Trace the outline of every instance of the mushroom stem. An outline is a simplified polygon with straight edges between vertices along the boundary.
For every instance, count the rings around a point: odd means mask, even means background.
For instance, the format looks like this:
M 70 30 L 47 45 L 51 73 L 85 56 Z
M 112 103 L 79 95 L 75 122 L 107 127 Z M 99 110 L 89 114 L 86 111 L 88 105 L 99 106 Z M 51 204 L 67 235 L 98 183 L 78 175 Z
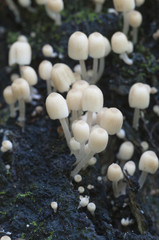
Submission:
M 78 119 L 78 114 L 76 110 L 72 110 L 72 122 Z
M 129 13 L 128 12 L 124 12 L 123 15 L 123 32 L 126 36 L 128 34 L 129 28 Z
M 10 111 L 10 117 L 13 118 L 16 116 L 15 107 L 14 103 L 13 103 L 9 105 Z
M 88 155 L 83 158 L 73 170 L 71 173 L 71 177 L 73 177 L 80 172 L 80 170 L 84 167 L 86 166 L 84 165 L 88 165 L 87 164 L 90 158 L 91 159 L 95 153 L 91 152 L 88 154 Z
M 87 114 L 87 122 L 89 126 L 90 127 L 91 127 L 93 116 L 93 112 L 88 111 Z
M 9 8 L 13 13 L 15 17 L 17 23 L 19 23 L 21 21 L 20 17 L 20 13 L 16 5 L 13 0 L 6 0 L 6 2 Z
M 68 147 L 70 146 L 70 142 L 71 136 L 68 125 L 66 121 L 66 118 L 62 118 L 64 119 L 59 119 L 60 122 L 63 129 L 64 133 L 67 143 Z
M 18 100 L 19 104 L 19 116 L 18 120 L 21 122 L 25 121 L 25 104 L 24 99 L 20 99 Z
M 140 113 L 140 109 L 136 108 L 134 109 L 133 122 L 133 127 L 136 131 L 138 128 L 139 121 Z
M 46 79 L 47 89 L 47 94 L 49 95 L 52 91 L 51 82 L 49 78 L 47 81 Z
M 96 80 L 95 83 L 99 81 L 103 74 L 105 65 L 105 57 L 101 57 L 103 58 L 100 58 L 99 63 L 99 72 Z
M 93 60 L 93 75 L 91 81 L 92 83 L 96 82 L 97 77 L 98 65 L 98 60 L 99 59 L 95 58 Z
M 95 7 L 95 11 L 96 13 L 100 13 L 102 9 L 102 4 L 100 3 L 96 3 Z
M 82 78 L 87 81 L 87 73 L 86 69 L 85 62 L 84 60 L 79 60 L 80 66 L 81 66 Z
M 115 197 L 117 198 L 119 196 L 118 187 L 118 182 L 117 181 L 113 181 L 112 184 L 112 185 L 114 196 Z
M 139 183 L 140 189 L 142 188 L 146 180 L 148 173 L 144 171 L 142 171 L 142 172 L 139 179 Z
M 136 44 L 138 40 L 138 28 L 133 28 L 133 44 Z
M 60 26 L 62 23 L 61 18 L 61 14 L 60 13 L 56 13 L 55 21 L 55 25 L 58 26 Z
M 126 64 L 131 65 L 133 64 L 133 60 L 128 57 L 127 53 L 122 53 L 121 55 L 120 53 L 120 57 L 119 55 L 120 59 L 122 59 Z

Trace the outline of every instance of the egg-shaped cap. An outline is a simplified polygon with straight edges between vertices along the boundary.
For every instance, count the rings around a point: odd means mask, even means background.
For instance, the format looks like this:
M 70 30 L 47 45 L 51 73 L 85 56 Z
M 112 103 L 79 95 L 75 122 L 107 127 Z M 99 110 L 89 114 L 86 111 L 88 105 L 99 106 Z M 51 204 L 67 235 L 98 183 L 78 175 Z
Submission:
M 89 133 L 90 131 L 89 126 L 85 121 L 81 120 L 76 120 L 78 121 L 73 122 L 72 126 L 72 130 L 75 140 L 81 143 L 85 143 L 88 139 L 89 137 Z
M 128 47 L 128 40 L 125 34 L 121 32 L 118 32 L 114 33 L 111 39 L 112 50 L 116 53 L 119 54 L 125 53 L 127 51 Z
M 56 13 L 57 13 L 61 12 L 64 8 L 64 5 L 63 0 L 47 0 L 47 4 L 50 10 Z
M 123 121 L 123 116 L 120 110 L 116 108 L 109 108 L 105 109 L 102 115 L 101 121 L 100 122 L 100 126 L 104 128 L 108 133 L 109 135 L 113 135 L 119 132 L 122 127 Z
M 149 89 L 147 85 L 147 84 L 140 83 L 136 83 L 130 88 L 128 100 L 129 102 L 129 106 L 133 108 L 144 109 L 145 109 L 149 106 L 150 100 L 150 94 Z
M 12 91 L 15 98 L 19 100 L 21 99 L 25 99 L 29 98 L 30 94 L 30 88 L 28 82 L 26 80 L 22 78 L 17 78 L 19 79 L 15 79 L 11 86 L 12 87 Z
M 68 43 L 68 54 L 71 59 L 78 60 L 86 60 L 88 57 L 88 39 L 86 35 L 82 32 L 76 31 L 78 32 L 74 32 L 70 37 Z
M 23 78 L 27 81 L 30 86 L 32 86 L 36 84 L 37 84 L 38 79 L 37 76 L 36 72 L 35 71 L 32 67 L 28 66 L 22 66 L 21 69 L 21 74 L 22 78 Z
M 7 86 L 4 90 L 3 93 L 4 98 L 7 104 L 14 104 L 16 101 L 16 99 L 13 93 L 12 88 L 11 86 Z
M 93 58 L 101 58 L 105 56 L 105 40 L 103 36 L 103 35 L 98 32 L 93 32 L 95 33 L 90 34 L 88 40 L 89 51 L 89 55 Z
M 114 163 L 112 164 L 108 167 L 107 173 L 107 177 L 110 181 L 115 182 L 117 182 L 123 178 L 123 174 L 121 168 L 118 164 Z
M 154 174 L 157 170 L 159 166 L 159 161 L 157 155 L 156 156 L 155 152 L 151 151 L 147 151 L 143 153 L 140 158 L 139 163 L 139 170 L 149 173 Z
M 135 0 L 113 0 L 114 6 L 116 10 L 116 11 L 121 12 L 127 12 L 133 10 L 135 7 Z
M 126 141 L 120 145 L 119 151 L 117 155 L 118 159 L 125 161 L 130 160 L 132 158 L 134 151 L 134 147 L 133 143 L 130 142 L 130 141 Z
M 69 113 L 68 108 L 66 101 L 61 94 L 55 93 L 56 92 L 49 94 L 49 95 L 46 100 L 46 109 L 48 114 L 50 118 L 54 120 L 57 119 L 62 119 L 68 117 Z
M 46 80 L 50 80 L 51 78 L 52 64 L 50 61 L 45 60 L 40 63 L 38 71 L 41 79 Z
M 142 14 L 138 11 L 134 10 L 130 12 L 129 15 L 129 23 L 131 27 L 138 28 L 142 23 Z

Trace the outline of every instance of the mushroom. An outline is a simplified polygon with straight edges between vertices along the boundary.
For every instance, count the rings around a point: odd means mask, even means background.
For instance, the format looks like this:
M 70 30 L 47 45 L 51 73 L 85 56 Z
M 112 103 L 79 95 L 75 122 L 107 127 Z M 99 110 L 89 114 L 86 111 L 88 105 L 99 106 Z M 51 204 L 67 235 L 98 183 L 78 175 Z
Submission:
M 82 107 L 83 111 L 88 111 L 87 114 L 87 122 L 91 127 L 92 122 L 93 112 L 98 112 L 102 109 L 103 105 L 103 94 L 101 90 L 98 87 L 94 85 L 90 85 L 84 90 L 82 100 Z
M 45 6 L 46 11 L 49 17 L 50 17 L 55 20 L 55 25 L 60 26 L 62 24 L 61 20 L 61 16 L 60 12 L 64 9 L 64 5 L 63 0 L 47 0 L 47 2 Z
M 123 162 L 124 162 L 131 159 L 134 153 L 134 146 L 130 141 L 126 141 L 120 145 L 119 151 L 117 155 L 117 158 L 121 160 Z
M 2 236 L 0 240 L 11 240 L 11 238 L 9 236 L 5 235 L 6 236 Z
M 139 180 L 139 184 L 140 188 L 142 188 L 146 180 L 148 173 L 153 174 L 156 172 L 159 167 L 159 161 L 157 155 L 156 156 L 155 152 L 151 151 L 147 151 L 143 153 L 140 158 L 139 163 L 139 170 L 143 171 L 142 172 L 142 174 L 140 176 Z
M 52 92 L 51 79 L 52 63 L 49 61 L 45 60 L 40 63 L 38 71 L 41 79 L 45 80 L 47 85 L 47 95 L 48 95 Z
M 140 113 L 140 109 L 145 109 L 149 106 L 150 98 L 150 90 L 147 84 L 140 83 L 136 83 L 130 88 L 128 100 L 129 102 L 129 106 L 136 109 L 134 110 L 133 123 L 133 128 L 137 130 L 138 128 Z
M 111 181 L 112 181 L 113 192 L 115 197 L 118 197 L 120 195 L 118 187 L 118 183 L 122 178 L 123 180 L 123 174 L 121 169 L 119 165 L 115 163 L 111 164 L 108 168 L 107 173 L 107 178 Z
M 126 162 L 123 168 L 123 172 L 131 176 L 133 176 L 136 170 L 136 166 L 134 161 L 129 161 L 127 162 Z
M 68 54 L 71 59 L 75 60 L 79 60 L 81 68 L 83 80 L 87 80 L 87 72 L 86 70 L 85 61 L 88 57 L 88 39 L 87 37 L 83 32 L 77 31 L 78 32 L 74 32 L 70 37 L 68 43 Z
M 123 122 L 123 116 L 120 110 L 116 108 L 109 108 L 105 109 L 102 115 L 101 121 L 100 122 L 100 126 L 105 129 L 108 133 L 109 135 L 113 135 L 119 132 L 122 126 Z
M 116 11 L 124 13 L 123 14 L 123 18 L 124 22 L 123 27 L 123 32 L 126 36 L 127 35 L 129 28 L 129 24 L 128 20 L 129 16 L 128 15 L 129 11 L 133 10 L 135 7 L 135 0 L 113 0 L 114 6 L 116 10 Z
M 133 64 L 133 60 L 130 59 L 127 54 L 127 50 L 129 49 L 129 45 L 128 40 L 125 34 L 121 32 L 117 32 L 112 36 L 111 41 L 112 49 L 115 53 L 120 54 L 120 57 L 126 64 L 131 65 Z
M 4 98 L 7 104 L 9 104 L 10 112 L 10 117 L 14 118 L 16 115 L 15 109 L 15 105 L 16 99 L 13 93 L 12 88 L 11 86 L 8 86 L 4 89 L 3 94 Z
M 42 48 L 42 52 L 45 57 L 52 57 L 53 55 L 53 47 L 51 45 L 47 44 L 45 44 Z
M 51 80 L 53 85 L 59 92 L 64 93 L 62 92 L 67 92 L 69 89 L 71 84 L 75 82 L 75 78 L 73 73 L 69 66 L 65 65 L 67 64 L 60 63 L 58 63 L 54 65 L 51 71 Z
M 70 142 L 71 136 L 69 128 L 66 120 L 69 114 L 68 107 L 66 101 L 63 97 L 63 96 L 59 94 L 54 92 L 54 93 L 49 94 L 49 95 L 46 100 L 46 109 L 49 116 L 52 120 L 59 119 L 60 122 L 62 126 L 65 136 L 67 143 L 68 146 L 70 146 Z
M 54 211 L 55 214 L 57 212 L 58 204 L 58 203 L 54 201 L 55 202 L 51 202 L 51 207 Z
M 142 14 L 138 11 L 134 10 L 130 12 L 129 13 L 129 23 L 130 25 L 133 29 L 133 44 L 136 44 L 138 39 L 138 29 L 139 27 L 142 23 Z
M 92 214 L 91 215 L 95 216 L 94 215 L 94 213 L 96 209 L 96 205 L 92 202 L 90 202 L 87 206 L 88 211 Z
M 18 120 L 21 122 L 24 122 L 25 120 L 25 100 L 29 98 L 30 96 L 30 90 L 28 82 L 24 79 L 23 78 L 19 78 L 17 79 L 12 83 L 11 88 L 12 86 L 12 90 L 14 97 L 18 100 L 19 106 L 19 116 Z
M 105 1 L 106 0 L 93 0 L 95 4 L 95 11 L 96 13 L 100 13 L 102 10 L 103 5 Z
M 78 183 L 82 181 L 82 176 L 79 174 L 78 174 L 74 176 L 74 181 Z
M 2 142 L 1 151 L 4 152 L 11 151 L 13 149 L 13 145 L 11 141 L 9 140 L 5 140 L 3 141 Z

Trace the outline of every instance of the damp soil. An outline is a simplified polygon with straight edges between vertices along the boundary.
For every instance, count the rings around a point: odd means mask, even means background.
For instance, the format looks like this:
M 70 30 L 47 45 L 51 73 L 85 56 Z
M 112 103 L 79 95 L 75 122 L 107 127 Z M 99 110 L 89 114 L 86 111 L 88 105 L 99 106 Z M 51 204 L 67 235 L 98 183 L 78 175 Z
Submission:
M 27 104 L 26 124 L 21 126 L 16 119 L 10 119 L 7 106 L 4 102 L 2 94 L 4 87 L 10 84 L 10 74 L 18 71 L 17 67 L 7 68 L 8 45 L 13 43 L 19 34 L 25 34 L 28 38 L 33 50 L 33 60 L 31 65 L 37 70 L 39 64 L 44 58 L 41 52 L 41 47 L 46 43 L 52 44 L 58 55 L 55 59 L 49 59 L 52 63 L 63 62 L 73 67 L 76 63 L 67 57 L 67 44 L 69 36 L 77 29 L 89 34 L 97 30 L 110 39 L 114 32 L 121 29 L 121 17 L 107 13 L 107 8 L 112 6 L 111 1 L 107 2 L 102 13 L 98 15 L 93 12 L 93 2 L 83 0 L 77 1 L 65 0 L 65 9 L 62 16 L 63 22 L 62 27 L 55 27 L 53 22 L 46 16 L 43 7 L 38 7 L 34 14 L 20 8 L 21 22 L 16 24 L 13 14 L 3 1 L 0 11 L 1 18 L 0 31 L 0 143 L 6 131 L 8 139 L 13 142 L 13 151 L 5 153 L 0 152 L 0 236 L 9 235 L 12 240 L 24 239 L 29 240 L 76 240 L 80 239 L 99 240 L 159 240 L 159 171 L 153 176 L 149 176 L 143 189 L 139 191 L 137 180 L 140 174 L 138 169 L 134 177 L 127 178 L 127 194 L 116 199 L 113 197 L 111 183 L 105 180 L 107 165 L 117 161 L 116 154 L 122 141 L 115 136 L 111 137 L 106 151 L 98 156 L 96 165 L 81 172 L 82 182 L 77 184 L 69 177 L 75 158 L 71 156 L 65 140 L 58 130 L 60 125 L 58 121 L 51 121 L 46 114 L 45 105 L 46 93 L 45 84 L 40 78 L 36 88 L 42 97 L 33 104 Z M 152 110 L 153 106 L 159 104 L 159 93 L 152 95 L 150 107 L 146 109 L 140 123 L 139 131 L 133 130 L 131 126 L 133 110 L 129 108 L 127 99 L 130 87 L 133 83 L 141 81 L 159 89 L 159 41 L 153 39 L 152 35 L 159 27 L 159 2 L 147 0 L 144 6 L 140 8 L 145 18 L 141 27 L 139 41 L 132 55 L 134 62 L 133 66 L 126 66 L 113 52 L 106 60 L 105 72 L 98 84 L 104 94 L 105 106 L 109 107 L 116 106 L 123 112 L 125 119 L 123 128 L 126 132 L 126 140 L 132 141 L 135 146 L 135 152 L 132 159 L 137 163 L 142 152 L 141 141 L 147 141 L 150 149 L 155 151 L 159 155 L 159 124 L 158 117 Z M 84 195 L 88 195 L 91 202 L 95 203 L 97 208 L 93 217 L 86 208 L 79 208 L 79 198 L 78 187 L 81 185 L 85 187 Z M 121 219 L 129 217 L 134 223 L 126 227 L 121 225 Z M 42 112 L 34 117 L 32 114 L 36 106 L 42 106 Z M 53 201 L 57 201 L 58 209 L 55 214 L 49 205 Z M 87 67 L 91 69 L 91 59 L 87 59 Z M 89 184 L 95 187 L 91 190 L 86 189 Z M 102 181 L 97 180 L 99 176 L 103 177 Z M 6 169 L 6 165 L 10 165 L 10 169 Z

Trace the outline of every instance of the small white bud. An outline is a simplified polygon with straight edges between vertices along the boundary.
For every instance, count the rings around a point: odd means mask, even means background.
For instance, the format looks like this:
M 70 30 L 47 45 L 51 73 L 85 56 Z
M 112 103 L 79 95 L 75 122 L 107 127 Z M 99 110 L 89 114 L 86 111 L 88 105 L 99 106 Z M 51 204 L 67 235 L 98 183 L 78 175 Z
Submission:
M 93 157 L 89 160 L 88 165 L 91 166 L 92 166 L 96 164 L 97 160 L 95 157 Z
M 87 186 L 88 191 L 89 190 L 95 189 L 94 188 L 94 186 L 90 184 Z
M 79 186 L 78 189 L 78 190 L 80 194 L 84 192 L 85 190 L 83 186 Z
M 57 212 L 58 204 L 57 202 L 51 202 L 51 207 L 54 211 L 55 214 Z
M 88 211 L 89 211 L 93 216 L 96 209 L 96 205 L 94 203 L 90 202 L 87 206 Z
M 87 206 L 89 202 L 89 198 L 87 197 L 83 197 L 81 200 L 78 208 L 82 207 L 86 207 Z
M 6 152 L 13 149 L 13 145 L 11 141 L 8 140 L 4 140 L 2 143 L 1 150 L 2 152 Z
M 74 176 L 74 178 L 75 182 L 79 183 L 80 181 L 81 183 L 82 179 L 81 175 L 78 174 Z
M 148 142 L 144 141 L 142 141 L 140 145 L 141 145 L 143 151 L 147 151 L 149 147 L 149 146 Z
M 116 134 L 118 138 L 123 139 L 124 139 L 126 134 L 125 135 L 125 130 L 124 129 L 120 129 L 120 131 Z

